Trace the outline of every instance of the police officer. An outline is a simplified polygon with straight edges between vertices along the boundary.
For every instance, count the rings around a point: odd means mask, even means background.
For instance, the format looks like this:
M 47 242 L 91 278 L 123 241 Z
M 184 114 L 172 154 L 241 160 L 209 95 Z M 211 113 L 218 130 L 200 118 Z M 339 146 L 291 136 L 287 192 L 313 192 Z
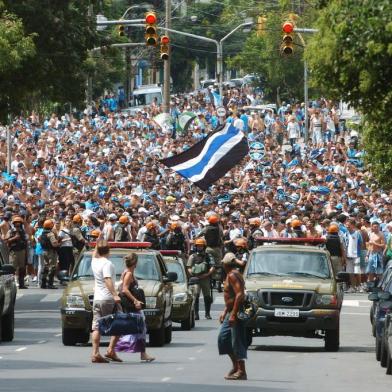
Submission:
M 259 237 L 263 237 L 263 232 L 260 227 L 261 226 L 261 222 L 260 218 L 255 217 L 257 218 L 253 218 L 249 219 L 249 230 L 248 241 L 248 245 L 249 251 L 257 246 L 257 238 Z
M 54 276 L 56 271 L 57 259 L 57 254 L 56 250 L 59 246 L 58 239 L 53 231 L 54 223 L 52 220 L 46 220 L 43 225 L 43 230 L 39 240 L 43 249 L 43 255 L 44 267 L 42 272 L 41 283 L 41 288 L 57 289 L 54 285 Z
M 237 267 L 240 272 L 243 273 L 249 257 L 248 244 L 246 239 L 244 238 L 238 238 L 233 240 L 233 243 L 235 247 L 235 263 L 236 263 L 238 267 Z
M 198 278 L 198 283 L 194 286 L 195 314 L 195 319 L 199 321 L 199 300 L 201 290 L 203 293 L 205 308 L 205 319 L 211 319 L 210 311 L 213 300 L 211 290 L 211 283 L 210 278 L 214 271 L 215 267 L 215 261 L 211 255 L 212 254 L 206 252 L 207 242 L 202 238 L 197 238 L 195 242 L 196 253 L 193 253 L 189 258 L 187 264 L 187 268 L 190 276 Z
M 325 245 L 331 256 L 331 260 L 333 265 L 335 274 L 339 272 L 344 270 L 345 264 L 345 255 L 344 246 L 342 241 L 339 235 L 339 227 L 337 223 L 331 223 L 328 228 L 328 232 L 326 238 L 326 243 Z
M 170 231 L 166 239 L 166 249 L 171 250 L 178 250 L 184 253 L 185 253 L 186 247 L 186 240 L 184 235 L 182 231 L 181 225 L 177 222 L 173 222 L 170 226 Z
M 293 235 L 292 233 L 293 238 L 304 238 L 306 237 L 306 233 L 302 230 L 302 223 L 299 219 L 295 219 L 291 221 L 291 226 L 293 230 Z
M 14 216 L 12 219 L 12 224 L 8 233 L 6 237 L 6 242 L 9 248 L 9 257 L 10 263 L 14 266 L 18 279 L 19 289 L 25 289 L 27 288 L 24 283 L 25 271 L 26 267 L 27 249 L 28 244 L 27 241 L 27 237 L 23 226 L 24 222 L 23 218 L 19 216 Z
M 81 224 L 82 226 L 83 221 L 82 217 L 78 214 L 77 214 L 73 216 L 72 221 L 73 223 L 70 232 L 74 249 L 74 256 L 75 260 L 77 260 L 82 250 L 88 243 L 88 242 L 85 238 L 81 229 Z
M 117 242 L 127 242 L 131 241 L 131 235 L 129 229 L 129 220 L 128 216 L 124 215 L 120 217 L 118 222 L 114 230 L 114 240 Z
M 142 240 L 144 242 L 149 242 L 152 244 L 151 247 L 153 249 L 158 250 L 161 248 L 160 244 L 160 240 L 157 231 L 157 225 L 153 222 L 148 222 L 146 225 L 146 231 L 143 235 Z

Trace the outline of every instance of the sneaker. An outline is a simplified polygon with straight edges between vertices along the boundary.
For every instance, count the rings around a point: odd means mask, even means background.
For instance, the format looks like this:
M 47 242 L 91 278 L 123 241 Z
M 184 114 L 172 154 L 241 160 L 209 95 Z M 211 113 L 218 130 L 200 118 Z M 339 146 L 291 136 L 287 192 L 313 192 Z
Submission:
M 32 278 L 32 282 L 35 282 L 33 283 L 37 282 L 38 279 L 37 276 L 35 276 Z

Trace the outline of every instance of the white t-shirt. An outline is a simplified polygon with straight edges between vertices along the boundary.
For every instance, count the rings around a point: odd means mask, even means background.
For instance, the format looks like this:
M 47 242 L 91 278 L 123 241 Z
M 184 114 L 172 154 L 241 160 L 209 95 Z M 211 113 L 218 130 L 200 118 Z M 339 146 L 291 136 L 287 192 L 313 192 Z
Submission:
M 293 122 L 289 122 L 287 125 L 288 137 L 291 138 L 299 138 L 300 134 L 299 136 L 300 131 L 299 126 L 297 123 Z
M 111 278 L 114 286 L 116 279 L 115 267 L 111 261 L 104 257 L 98 258 L 92 258 L 91 266 L 94 276 L 95 280 L 94 293 L 94 300 L 112 300 L 113 298 L 112 294 L 107 288 L 105 284 L 105 278 Z

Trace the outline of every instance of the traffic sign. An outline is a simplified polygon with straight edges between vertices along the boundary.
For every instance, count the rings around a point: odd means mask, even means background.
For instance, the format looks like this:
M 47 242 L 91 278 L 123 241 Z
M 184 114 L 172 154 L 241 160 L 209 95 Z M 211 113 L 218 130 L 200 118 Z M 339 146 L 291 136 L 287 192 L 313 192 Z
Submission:
M 225 117 L 226 115 L 226 110 L 223 106 L 219 106 L 221 107 L 218 107 L 216 111 L 217 111 L 217 115 L 220 117 Z

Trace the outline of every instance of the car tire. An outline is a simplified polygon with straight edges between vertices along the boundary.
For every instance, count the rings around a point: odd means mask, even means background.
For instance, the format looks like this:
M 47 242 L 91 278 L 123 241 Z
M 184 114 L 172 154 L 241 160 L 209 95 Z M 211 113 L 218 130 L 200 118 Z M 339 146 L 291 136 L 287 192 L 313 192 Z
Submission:
M 339 350 L 340 342 L 340 331 L 339 327 L 335 329 L 330 329 L 325 331 L 325 350 L 328 352 L 335 352 Z
M 172 326 L 170 323 L 170 326 L 166 327 L 165 330 L 165 344 L 167 344 L 171 343 L 172 339 Z
M 163 324 L 160 329 L 150 331 L 149 336 L 149 342 L 150 346 L 155 347 L 161 347 L 164 345 L 165 341 L 165 329 Z
M 12 341 L 14 337 L 14 328 L 15 318 L 14 309 L 13 305 L 11 310 L 8 314 L 3 316 L 1 320 L 1 341 L 8 342 Z
M 386 345 L 386 339 L 383 337 L 381 340 L 381 350 L 380 363 L 381 367 L 385 368 L 387 365 L 387 357 L 388 353 Z
M 376 348 L 376 360 L 379 361 L 380 361 L 381 357 L 381 340 L 377 335 L 376 337 L 376 344 L 375 342 Z
M 386 374 L 391 375 L 392 375 L 392 354 L 389 350 L 388 348 L 387 353 L 387 361 L 386 370 Z
M 182 330 L 186 330 L 188 331 L 192 329 L 192 322 L 193 312 L 191 309 L 189 316 L 186 320 L 182 320 L 181 323 L 181 328 Z
M 62 333 L 62 341 L 64 346 L 74 346 L 79 343 L 80 344 L 84 344 L 88 343 L 90 334 L 82 330 L 74 329 L 63 328 Z

